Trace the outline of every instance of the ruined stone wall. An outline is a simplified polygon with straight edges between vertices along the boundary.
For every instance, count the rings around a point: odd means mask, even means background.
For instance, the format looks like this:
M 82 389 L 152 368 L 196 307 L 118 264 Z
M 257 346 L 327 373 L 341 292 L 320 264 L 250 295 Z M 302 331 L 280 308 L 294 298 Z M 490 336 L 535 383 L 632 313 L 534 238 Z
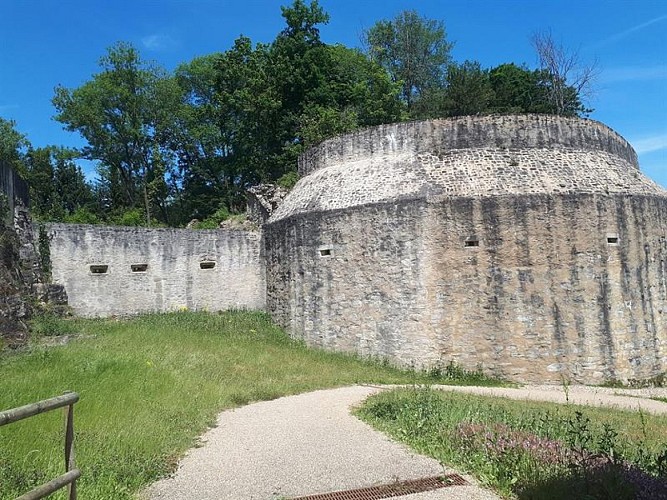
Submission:
M 469 370 L 481 367 L 487 372 L 519 381 L 560 382 L 561 376 L 586 383 L 649 378 L 667 370 L 667 200 L 648 197 L 598 196 L 541 196 L 445 199 L 432 204 L 420 199 L 316 214 L 279 221 L 265 233 L 267 253 L 267 304 L 275 319 L 295 335 L 316 346 L 388 358 L 403 365 L 433 367 L 453 361 Z
M 13 216 L 15 208 L 17 204 L 26 207 L 29 205 L 29 198 L 28 187 L 24 180 L 7 164 L 0 162 L 0 223 L 9 226 L 13 225 Z
M 230 309 L 263 309 L 265 305 L 265 290 L 263 266 L 260 257 L 260 235 L 256 232 L 229 230 L 156 229 L 58 224 L 52 224 L 48 225 L 53 281 L 64 285 L 72 308 L 76 314 L 83 316 L 108 316 L 177 310 L 183 308 L 214 311 Z

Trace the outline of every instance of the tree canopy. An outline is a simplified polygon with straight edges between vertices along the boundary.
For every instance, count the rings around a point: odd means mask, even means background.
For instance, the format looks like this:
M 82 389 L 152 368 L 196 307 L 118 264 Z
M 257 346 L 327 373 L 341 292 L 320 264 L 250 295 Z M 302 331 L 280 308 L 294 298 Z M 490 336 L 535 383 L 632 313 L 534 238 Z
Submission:
M 55 147 L 33 148 L 11 121 L 0 119 L 0 160 L 10 162 L 25 175 L 32 188 L 35 215 L 44 219 L 129 224 L 186 225 L 193 217 L 208 223 L 244 209 L 246 188 L 260 182 L 277 182 L 288 187 L 296 181 L 296 159 L 306 148 L 332 136 L 365 127 L 402 120 L 493 113 L 549 113 L 578 116 L 587 112 L 581 100 L 585 86 L 581 86 L 561 48 L 543 39 L 536 47 L 541 55 L 541 65 L 535 69 L 511 62 L 487 69 L 474 60 L 454 62 L 443 21 L 424 18 L 415 11 L 404 11 L 391 20 L 380 20 L 363 33 L 365 51 L 322 41 L 319 30 L 330 18 L 317 1 L 296 0 L 281 9 L 285 26 L 270 43 L 258 44 L 241 35 L 230 48 L 185 62 L 171 72 L 144 60 L 137 49 L 124 41 L 113 45 L 99 61 L 99 71 L 77 89 L 57 86 L 53 99 L 56 120 L 85 139 L 87 145 L 76 152 Z M 75 162 L 80 157 L 97 163 L 98 180 L 90 185 Z
M 364 32 L 363 39 L 370 59 L 379 63 L 390 74 L 393 81 L 401 84 L 401 96 L 410 111 L 417 99 L 427 90 L 440 87 L 443 82 L 447 66 L 451 61 L 451 51 L 453 44 L 447 41 L 444 22 L 422 18 L 414 9 L 402 12 L 393 19 L 380 21 Z

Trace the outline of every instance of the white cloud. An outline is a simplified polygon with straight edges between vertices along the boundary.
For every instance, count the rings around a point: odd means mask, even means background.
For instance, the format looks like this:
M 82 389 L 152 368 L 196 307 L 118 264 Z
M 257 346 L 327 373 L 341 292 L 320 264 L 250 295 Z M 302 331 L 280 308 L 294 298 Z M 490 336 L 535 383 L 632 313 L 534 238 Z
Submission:
M 605 83 L 611 83 L 631 81 L 659 80 L 667 78 L 667 65 L 656 65 L 654 66 L 631 66 L 611 68 L 603 71 L 599 79 Z
M 594 45 L 594 48 L 598 48 L 602 46 L 610 44 L 622 39 L 633 33 L 641 30 L 656 23 L 667 20 L 667 14 L 665 14 L 635 26 L 612 35 Z
M 166 35 L 158 34 L 152 34 L 146 36 L 141 39 L 142 44 L 146 49 L 156 51 L 164 50 L 174 46 L 176 43 L 172 38 Z
M 630 141 L 634 148 L 638 154 L 643 154 L 667 149 L 667 133 L 663 133 L 657 135 L 649 136 L 642 138 L 635 139 Z

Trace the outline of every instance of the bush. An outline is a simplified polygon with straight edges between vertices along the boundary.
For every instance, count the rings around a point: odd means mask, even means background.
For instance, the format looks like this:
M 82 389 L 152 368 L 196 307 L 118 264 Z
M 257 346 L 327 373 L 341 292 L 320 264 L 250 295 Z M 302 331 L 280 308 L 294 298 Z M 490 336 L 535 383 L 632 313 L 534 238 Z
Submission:
M 277 185 L 283 188 L 288 190 L 292 189 L 299 179 L 299 174 L 295 171 L 291 171 L 284 174 L 276 181 Z
M 126 226 L 142 226 L 146 225 L 146 222 L 144 213 L 141 209 L 137 208 L 132 208 L 134 209 L 129 209 L 116 216 L 109 219 L 109 223 L 113 225 Z
M 204 220 L 199 222 L 195 225 L 195 229 L 217 229 L 223 221 L 228 219 L 230 215 L 229 209 L 225 206 L 221 205 L 218 210 Z
M 79 207 L 71 214 L 65 216 L 63 221 L 67 223 L 82 224 L 100 224 L 101 222 L 100 218 L 95 214 L 86 208 L 82 207 Z

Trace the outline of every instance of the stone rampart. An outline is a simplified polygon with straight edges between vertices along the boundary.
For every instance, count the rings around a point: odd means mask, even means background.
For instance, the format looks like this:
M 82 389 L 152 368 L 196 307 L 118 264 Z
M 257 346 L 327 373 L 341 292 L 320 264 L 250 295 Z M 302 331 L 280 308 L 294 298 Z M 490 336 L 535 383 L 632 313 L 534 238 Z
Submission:
M 100 316 L 123 315 L 184 309 L 215 311 L 229 309 L 265 309 L 264 269 L 260 256 L 260 236 L 257 232 L 226 230 L 155 229 L 58 224 L 50 224 L 48 228 L 53 281 L 64 285 L 72 308 L 76 314 L 83 316 Z
M 504 150 L 543 149 L 568 149 L 588 151 L 605 151 L 623 159 L 638 170 L 637 154 L 625 139 L 605 125 L 597 121 L 546 115 L 495 115 L 483 117 L 469 116 L 448 119 L 390 124 L 370 128 L 327 140 L 303 154 L 299 160 L 299 174 L 303 177 L 322 167 L 341 163 L 348 164 L 374 156 L 428 153 L 440 155 L 452 150 L 467 150 L 492 147 Z
M 387 358 L 405 366 L 434 367 L 451 363 L 520 381 L 559 383 L 564 378 L 586 383 L 649 378 L 667 371 L 667 192 L 639 172 L 635 154 L 625 140 L 601 124 L 585 120 L 535 116 L 474 117 L 378 127 L 326 142 L 301 159 L 303 177 L 264 227 L 267 268 L 267 307 L 277 322 L 311 345 Z

